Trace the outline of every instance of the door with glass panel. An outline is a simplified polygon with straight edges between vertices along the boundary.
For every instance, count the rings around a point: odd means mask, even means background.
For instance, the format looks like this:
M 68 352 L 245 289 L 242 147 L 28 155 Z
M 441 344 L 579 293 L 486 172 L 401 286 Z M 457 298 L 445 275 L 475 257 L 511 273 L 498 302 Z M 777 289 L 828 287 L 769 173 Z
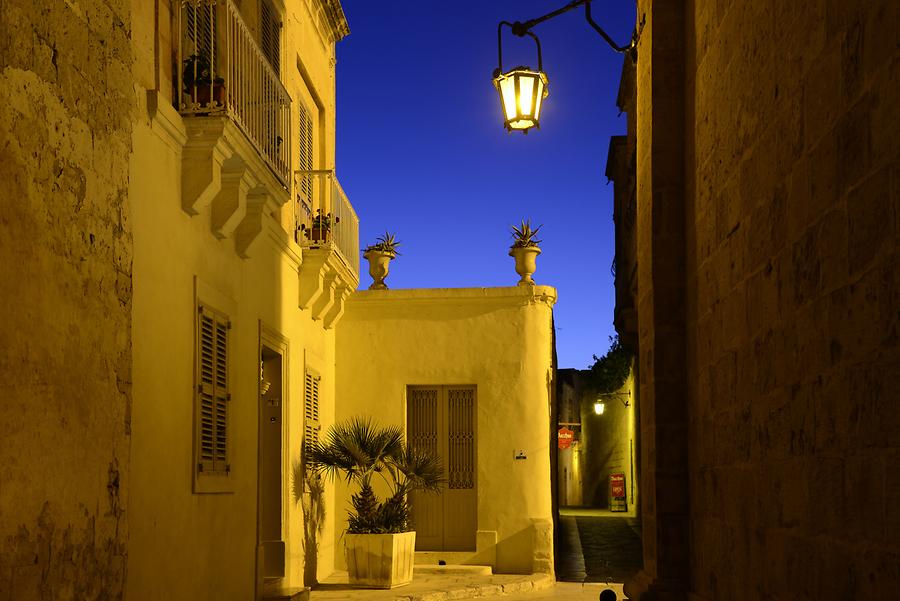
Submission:
M 412 447 L 429 451 L 439 457 L 444 467 L 444 481 L 439 494 L 421 492 L 412 494 L 410 500 L 413 527 L 416 531 L 416 551 L 474 551 L 477 526 L 476 493 L 476 390 L 474 386 L 447 385 L 443 386 L 409 386 L 407 393 L 407 434 L 409 443 Z

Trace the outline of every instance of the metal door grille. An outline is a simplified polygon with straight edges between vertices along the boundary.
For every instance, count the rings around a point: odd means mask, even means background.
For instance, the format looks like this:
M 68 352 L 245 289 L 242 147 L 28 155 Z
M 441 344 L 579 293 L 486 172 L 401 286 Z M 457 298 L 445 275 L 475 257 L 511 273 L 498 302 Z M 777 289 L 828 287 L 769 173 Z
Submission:
M 450 388 L 448 392 L 448 485 L 449 489 L 470 489 L 474 487 L 475 454 L 474 443 L 474 388 L 456 389 Z
M 433 455 L 438 456 L 437 418 L 438 414 L 438 389 L 410 389 L 408 400 L 410 405 L 409 412 L 411 419 L 409 426 L 408 439 L 409 443 L 414 449 L 428 452 Z

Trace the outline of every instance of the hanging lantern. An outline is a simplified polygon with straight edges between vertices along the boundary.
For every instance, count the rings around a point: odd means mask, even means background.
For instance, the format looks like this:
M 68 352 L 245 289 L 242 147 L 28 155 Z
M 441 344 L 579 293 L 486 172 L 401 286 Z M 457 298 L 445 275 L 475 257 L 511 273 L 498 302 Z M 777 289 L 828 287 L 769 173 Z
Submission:
M 504 124 L 508 131 L 518 130 L 526 133 L 531 127 L 539 127 L 539 120 L 543 100 L 548 94 L 548 79 L 542 68 L 542 60 L 540 43 L 537 37 L 518 23 L 514 25 L 504 21 L 498 27 L 498 68 L 494 71 L 493 82 L 499 94 L 504 115 Z M 529 67 L 521 66 L 504 72 L 502 64 L 502 29 L 504 25 L 511 27 L 516 35 L 520 36 L 528 35 L 534 39 L 537 47 L 538 69 L 534 70 Z
M 548 94 L 546 73 L 532 70 L 527 67 L 517 67 L 505 73 L 498 73 L 494 78 L 493 82 L 499 93 L 504 114 L 505 120 L 504 124 L 508 131 L 519 130 L 525 132 L 532 127 L 539 127 L 540 112 L 543 100 Z

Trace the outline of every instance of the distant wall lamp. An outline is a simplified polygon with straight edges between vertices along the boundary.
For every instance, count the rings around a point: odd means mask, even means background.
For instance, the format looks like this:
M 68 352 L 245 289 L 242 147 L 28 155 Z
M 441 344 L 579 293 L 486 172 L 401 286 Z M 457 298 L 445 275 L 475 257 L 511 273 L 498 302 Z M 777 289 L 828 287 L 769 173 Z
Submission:
M 574 0 L 565 6 L 541 17 L 523 22 L 515 22 L 501 21 L 498 26 L 498 66 L 493 75 L 493 82 L 499 94 L 504 115 L 504 125 L 509 132 L 516 130 L 526 134 L 531 127 L 538 127 L 543 100 L 548 94 L 548 78 L 543 71 L 540 41 L 534 33 L 530 31 L 534 26 L 584 4 L 586 20 L 604 39 L 615 51 L 629 54 L 635 61 L 638 35 L 637 29 L 633 34 L 631 41 L 627 46 L 618 46 L 591 17 L 591 0 Z M 519 66 L 505 72 L 502 63 L 502 31 L 504 26 L 508 26 L 517 37 L 530 36 L 536 42 L 538 67 L 536 71 L 526 66 Z
M 598 394 L 598 397 L 593 406 L 595 414 L 599 415 L 603 415 L 605 410 L 606 399 L 612 398 L 621 402 L 625 408 L 630 407 L 630 401 L 628 400 L 631 395 L 631 391 L 624 391 L 626 392 L 602 393 Z

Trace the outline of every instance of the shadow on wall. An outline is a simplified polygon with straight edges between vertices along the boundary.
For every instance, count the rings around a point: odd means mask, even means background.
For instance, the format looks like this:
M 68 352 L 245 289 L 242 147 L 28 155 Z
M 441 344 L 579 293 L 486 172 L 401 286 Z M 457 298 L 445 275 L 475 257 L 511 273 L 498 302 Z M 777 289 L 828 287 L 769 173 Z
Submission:
M 292 493 L 295 504 L 301 504 L 303 512 L 303 522 L 304 534 L 303 539 L 304 561 L 304 586 L 311 586 L 317 583 L 317 576 L 319 540 L 324 529 L 325 519 L 324 482 L 320 476 L 312 473 L 305 473 L 303 464 L 299 461 L 294 463 L 292 477 Z
M 586 484 L 585 505 L 601 508 L 610 508 L 608 482 L 609 475 L 613 469 L 609 467 L 619 458 L 614 459 L 614 453 L 611 449 L 604 453 L 598 453 L 592 450 L 592 455 L 587 463 L 585 483 Z

